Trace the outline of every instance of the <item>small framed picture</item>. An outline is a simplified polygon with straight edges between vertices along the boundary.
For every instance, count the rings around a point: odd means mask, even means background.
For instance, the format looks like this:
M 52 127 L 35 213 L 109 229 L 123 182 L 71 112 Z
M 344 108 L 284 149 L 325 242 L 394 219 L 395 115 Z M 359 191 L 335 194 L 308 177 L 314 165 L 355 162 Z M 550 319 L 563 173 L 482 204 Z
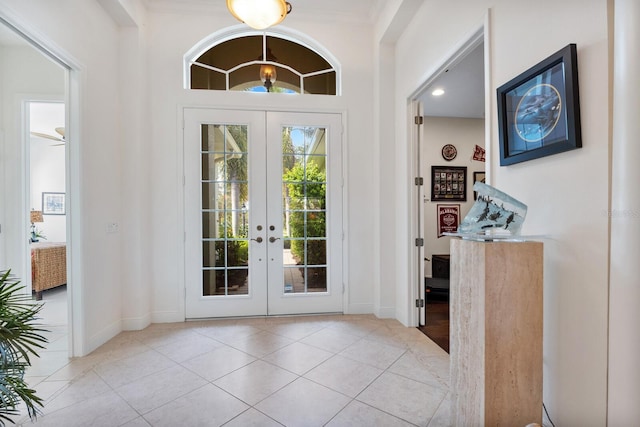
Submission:
M 474 172 L 474 178 L 473 185 L 477 182 L 482 182 L 480 183 L 486 184 L 486 175 L 484 171 L 478 171 Z M 474 191 L 474 200 L 477 200 L 477 193 L 478 192 Z
M 66 211 L 65 204 L 65 193 L 57 192 L 42 192 L 42 209 L 43 215 L 65 215 Z

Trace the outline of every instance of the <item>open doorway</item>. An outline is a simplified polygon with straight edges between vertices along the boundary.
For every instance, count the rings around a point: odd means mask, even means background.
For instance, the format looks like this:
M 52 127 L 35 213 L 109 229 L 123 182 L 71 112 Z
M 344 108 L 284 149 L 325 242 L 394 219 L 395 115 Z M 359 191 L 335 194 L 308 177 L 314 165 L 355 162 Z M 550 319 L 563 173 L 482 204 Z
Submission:
M 3 189 L 0 200 L 3 207 L 0 217 L 2 224 L 0 239 L 0 268 L 11 272 L 25 287 L 25 292 L 45 303 L 39 320 L 48 332 L 49 343 L 34 362 L 29 374 L 34 376 L 58 368 L 65 363 L 70 353 L 71 332 L 69 322 L 69 307 L 66 289 L 68 264 L 66 259 L 68 235 L 67 202 L 68 153 L 65 128 L 68 124 L 66 106 L 69 70 L 15 28 L 0 19 L 0 96 L 6 100 L 0 112 L 0 145 L 3 153 L 2 164 L 3 176 L 0 183 Z
M 29 133 L 29 146 L 27 199 L 30 207 L 29 215 L 31 223 L 29 252 L 27 256 L 30 262 L 31 273 L 25 277 L 25 283 L 31 283 L 32 293 L 36 300 L 45 302 L 42 314 L 43 320 L 49 327 L 66 328 L 68 317 L 66 299 L 67 272 L 66 253 L 67 238 L 66 219 L 66 175 L 65 106 L 64 102 L 36 101 L 27 101 L 26 108 Z
M 416 230 L 424 230 L 421 234 L 424 244 L 420 259 L 425 264 L 415 271 L 421 272 L 418 282 L 424 297 L 424 312 L 421 312 L 419 329 L 445 350 L 449 352 L 449 252 L 450 238 L 443 232 L 454 231 L 474 203 L 473 183 L 477 180 L 483 180 L 485 171 L 484 155 L 485 143 L 485 102 L 484 49 L 483 32 L 479 31 L 467 44 L 460 49 L 417 91 L 412 101 L 419 104 L 422 111 L 419 147 L 415 152 L 419 153 L 418 168 L 423 179 L 422 195 L 416 207 L 418 212 Z

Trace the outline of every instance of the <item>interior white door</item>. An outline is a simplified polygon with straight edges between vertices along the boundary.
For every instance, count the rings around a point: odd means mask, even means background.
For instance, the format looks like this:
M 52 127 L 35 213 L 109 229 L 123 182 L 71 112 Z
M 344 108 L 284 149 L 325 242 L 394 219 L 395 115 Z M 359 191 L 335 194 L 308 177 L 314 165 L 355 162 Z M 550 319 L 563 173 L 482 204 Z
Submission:
M 186 318 L 195 318 L 337 312 L 342 312 L 342 205 L 341 116 L 332 114 L 290 113 L 201 109 L 184 109 L 184 184 Z

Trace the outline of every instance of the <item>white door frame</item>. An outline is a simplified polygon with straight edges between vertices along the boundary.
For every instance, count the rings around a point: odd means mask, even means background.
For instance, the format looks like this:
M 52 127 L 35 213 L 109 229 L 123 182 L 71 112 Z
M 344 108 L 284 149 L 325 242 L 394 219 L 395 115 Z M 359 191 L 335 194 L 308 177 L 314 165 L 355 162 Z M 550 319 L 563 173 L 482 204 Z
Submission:
M 416 301 L 416 306 L 418 325 L 424 325 L 426 316 L 426 300 L 424 280 L 425 236 L 424 227 L 425 207 L 424 203 L 425 197 L 425 189 L 428 184 L 427 171 L 422 170 L 422 163 L 425 140 L 424 139 L 424 119 L 422 114 L 423 110 L 422 104 L 418 100 L 413 100 L 411 105 L 412 115 L 414 119 L 414 126 L 412 127 L 411 138 L 413 142 L 412 147 L 416 180 L 414 183 L 414 189 L 411 193 L 415 211 L 412 213 L 416 218 L 412 221 L 416 228 L 415 232 L 416 238 L 415 247 L 411 257 L 414 260 L 416 280 L 414 281 L 415 287 L 409 292 Z

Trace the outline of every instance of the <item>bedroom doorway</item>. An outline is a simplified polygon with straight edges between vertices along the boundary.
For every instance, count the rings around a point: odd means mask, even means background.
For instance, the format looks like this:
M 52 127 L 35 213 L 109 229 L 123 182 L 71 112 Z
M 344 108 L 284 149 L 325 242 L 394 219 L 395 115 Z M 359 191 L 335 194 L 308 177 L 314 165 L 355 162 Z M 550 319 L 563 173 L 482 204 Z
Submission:
M 27 202 L 30 225 L 27 270 L 24 283 L 36 301 L 44 305 L 40 315 L 50 334 L 50 345 L 44 350 L 57 353 L 68 351 L 69 339 L 67 292 L 67 242 L 66 169 L 67 150 L 65 137 L 66 109 L 64 101 L 41 100 L 26 100 L 24 110 L 26 114 L 27 130 L 27 173 L 25 178 L 27 191 L 25 198 Z
M 1 116 L 0 145 L 3 151 L 3 178 L 0 182 L 4 189 L 0 198 L 4 207 L 0 240 L 0 267 L 7 269 L 25 286 L 24 291 L 36 301 L 32 288 L 34 280 L 45 291 L 38 295 L 43 303 L 40 321 L 48 331 L 49 344 L 40 353 L 40 358 L 34 361 L 30 369 L 30 375 L 37 375 L 42 370 L 53 369 L 71 354 L 72 342 L 68 299 L 66 289 L 67 264 L 66 260 L 67 224 L 65 199 L 67 194 L 68 154 L 63 135 L 68 122 L 66 103 L 68 96 L 69 69 L 36 42 L 0 17 L 0 55 L 3 66 L 2 80 L 5 99 L 9 100 Z M 48 246 L 55 241 L 62 247 L 63 254 L 56 248 L 53 258 L 46 259 L 52 252 L 40 251 L 32 257 L 37 245 Z M 37 260 L 38 266 L 33 270 L 32 261 Z
M 29 233 L 29 261 L 26 269 L 31 272 L 25 275 L 25 285 L 31 285 L 31 290 L 37 301 L 41 301 L 44 295 L 51 295 L 50 290 L 57 288 L 57 294 L 66 290 L 67 279 L 66 251 L 67 237 L 66 214 L 66 146 L 65 135 L 66 109 L 63 101 L 51 101 L 31 100 L 26 102 L 25 108 L 28 132 L 28 155 L 27 192 L 26 197 L 29 209 L 30 228 Z M 60 318 L 64 317 L 66 323 L 66 308 L 63 313 L 56 309 L 56 323 L 60 323 Z

